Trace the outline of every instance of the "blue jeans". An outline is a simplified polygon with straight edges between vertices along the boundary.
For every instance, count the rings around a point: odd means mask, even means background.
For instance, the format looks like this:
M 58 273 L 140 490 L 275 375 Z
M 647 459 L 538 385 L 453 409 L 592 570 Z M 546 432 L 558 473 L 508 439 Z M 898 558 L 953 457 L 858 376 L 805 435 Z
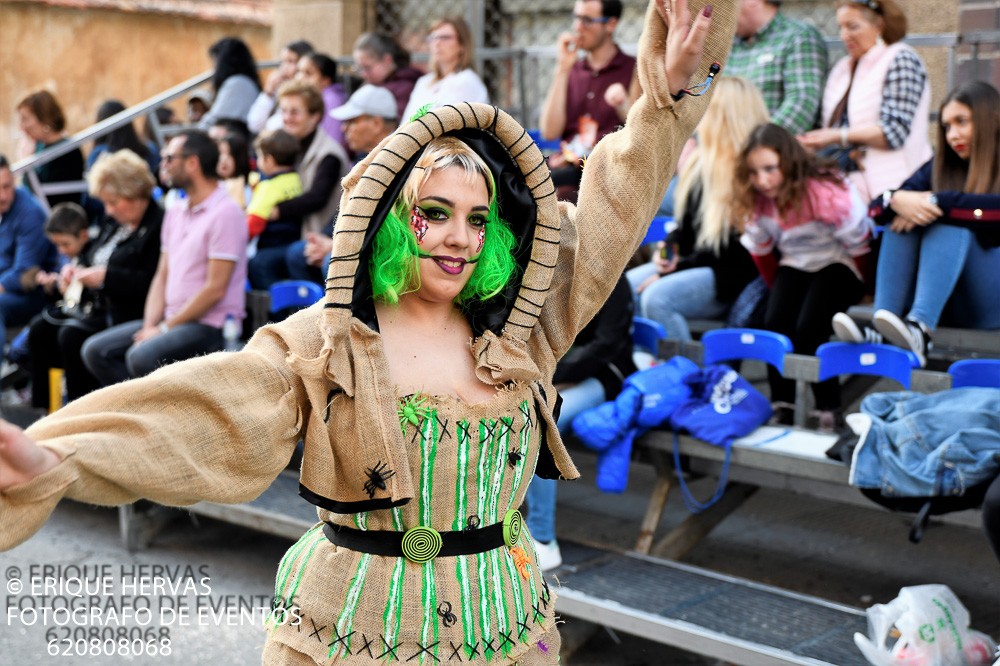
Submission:
M 135 344 L 132 337 L 142 328 L 142 320 L 137 320 L 112 327 L 88 338 L 81 350 L 84 364 L 103 386 L 114 384 L 128 379 L 147 375 L 162 365 L 223 349 L 222 329 L 199 323 L 188 323 L 182 324 L 141 343 Z
M 328 256 L 320 268 L 306 263 L 304 253 L 306 241 L 296 241 L 287 247 L 285 255 L 286 266 L 289 279 L 315 282 L 321 285 L 325 285 L 326 272 L 329 261 Z
M 528 529 L 535 540 L 546 543 L 555 539 L 556 480 L 534 477 L 528 486 L 525 498 L 528 510 L 526 522 Z M 569 430 L 573 419 L 581 412 L 604 402 L 606 398 L 603 386 L 596 378 L 589 378 L 560 392 L 563 402 L 557 426 L 563 437 Z
M 247 268 L 251 288 L 257 290 L 268 290 L 271 285 L 282 280 L 288 279 L 289 275 L 286 263 L 286 253 L 289 246 L 281 246 L 258 249 L 255 255 L 249 260 Z
M 995 283 L 1000 271 L 1000 248 L 983 249 L 969 229 L 942 224 L 932 224 L 906 233 L 884 232 L 878 264 L 875 299 L 875 307 L 917 320 L 932 329 L 936 328 L 950 299 L 949 317 L 956 326 L 979 329 L 1000 329 L 1000 292 Z
M 654 320 L 664 325 L 668 338 L 688 341 L 692 339 L 687 320 L 692 318 L 722 319 L 727 313 L 731 304 L 718 301 L 716 297 L 715 277 L 711 267 L 695 267 L 662 276 L 637 296 L 638 312 L 641 316 Z M 656 273 L 656 265 L 649 263 L 628 271 L 627 276 L 634 293 L 637 286 L 647 277 Z
M 20 293 L 8 292 L 0 293 L 0 345 L 5 344 L 7 333 L 7 326 L 26 326 L 34 316 L 40 313 L 46 302 L 45 296 L 39 288 L 29 293 Z

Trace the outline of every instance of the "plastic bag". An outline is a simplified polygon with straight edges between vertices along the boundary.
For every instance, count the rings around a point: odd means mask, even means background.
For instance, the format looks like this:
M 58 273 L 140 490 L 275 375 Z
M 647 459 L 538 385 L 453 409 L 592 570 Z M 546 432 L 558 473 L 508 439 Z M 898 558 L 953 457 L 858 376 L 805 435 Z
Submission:
M 867 609 L 869 636 L 855 632 L 854 641 L 866 659 L 875 666 L 989 666 L 994 658 L 997 646 L 988 635 L 969 629 L 969 612 L 946 585 L 932 584 L 902 588 L 897 598 L 887 604 L 877 604 Z

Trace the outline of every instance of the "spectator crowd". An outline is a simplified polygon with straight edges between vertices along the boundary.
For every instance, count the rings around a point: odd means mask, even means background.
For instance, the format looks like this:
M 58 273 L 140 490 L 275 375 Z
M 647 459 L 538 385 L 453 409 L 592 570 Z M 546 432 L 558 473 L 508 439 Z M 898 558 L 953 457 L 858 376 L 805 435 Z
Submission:
M 633 313 L 661 322 L 672 339 L 691 339 L 689 320 L 707 318 L 782 332 L 806 355 L 833 336 L 850 342 L 884 340 L 913 351 L 923 364 L 938 325 L 1000 330 L 1000 294 L 990 278 L 1000 274 L 1000 192 L 1000 94 L 986 82 L 966 83 L 944 97 L 932 135 L 929 78 L 921 57 L 904 42 L 908 21 L 898 0 L 836 0 L 831 5 L 847 55 L 830 64 L 823 38 L 814 27 L 786 16 L 776 0 L 741 0 L 732 56 L 720 74 L 688 92 L 697 95 L 714 86 L 713 102 L 684 154 L 661 208 L 675 217 L 668 237 L 623 277 L 608 303 L 560 365 L 556 377 L 566 401 L 560 430 L 581 410 L 614 398 L 631 366 L 628 329 Z M 8 159 L 0 155 L 0 332 L 24 328 L 23 344 L 12 344 L 8 360 L 24 368 L 33 407 L 49 405 L 49 368 L 63 368 L 69 400 L 183 358 L 223 349 L 225 323 L 245 320 L 247 286 L 261 291 L 286 278 L 324 283 L 343 177 L 398 126 L 428 107 L 460 102 L 489 102 L 489 87 L 477 73 L 472 33 L 463 19 L 449 16 L 433 23 L 426 37 L 430 61 L 422 71 L 389 34 L 363 33 L 353 45 L 351 73 L 303 40 L 287 44 L 263 82 L 247 44 L 235 37 L 220 39 L 208 51 L 214 70 L 210 86 L 188 97 L 186 124 L 163 147 L 128 124 L 100 138 L 86 158 L 78 147 L 34 170 L 38 185 L 86 180 L 88 192 L 47 194 L 16 184 Z M 547 160 L 561 198 L 574 201 L 588 156 L 600 139 L 627 122 L 630 106 L 642 94 L 633 59 L 614 41 L 623 6 L 619 0 L 577 0 L 558 41 L 551 83 L 537 120 L 541 138 L 561 142 Z M 66 141 L 66 119 L 55 96 L 41 89 L 24 96 L 16 106 L 26 156 Z M 529 522 L 544 569 L 561 561 L 553 522 L 555 484 L 534 482 L 529 489 Z M 836 379 L 814 385 L 817 427 L 834 430 L 842 414 Z M 778 421 L 790 422 L 795 387 L 774 371 L 769 378 Z M 873 322 L 857 322 L 845 311 L 874 294 Z M 98 122 L 126 109 L 120 100 L 106 100 L 95 113 Z

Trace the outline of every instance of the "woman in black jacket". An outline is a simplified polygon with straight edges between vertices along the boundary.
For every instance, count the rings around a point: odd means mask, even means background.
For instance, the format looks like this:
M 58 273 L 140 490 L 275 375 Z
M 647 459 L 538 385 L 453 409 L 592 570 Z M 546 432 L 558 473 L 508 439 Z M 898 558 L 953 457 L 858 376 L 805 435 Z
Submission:
M 49 369 L 60 367 L 64 370 L 68 399 L 73 400 L 101 386 L 81 361 L 80 350 L 86 338 L 113 325 L 142 318 L 147 293 L 158 263 L 163 210 L 151 199 L 155 181 L 145 160 L 129 150 L 122 150 L 106 156 L 95 165 L 88 177 L 90 194 L 99 198 L 105 206 L 106 215 L 97 238 L 87 247 L 79 265 L 67 267 L 62 277 L 66 284 L 77 280 L 84 288 L 83 296 L 71 316 L 57 307 L 45 312 L 32 322 L 29 335 L 29 345 L 32 361 L 32 405 L 37 408 L 47 408 L 49 400 Z

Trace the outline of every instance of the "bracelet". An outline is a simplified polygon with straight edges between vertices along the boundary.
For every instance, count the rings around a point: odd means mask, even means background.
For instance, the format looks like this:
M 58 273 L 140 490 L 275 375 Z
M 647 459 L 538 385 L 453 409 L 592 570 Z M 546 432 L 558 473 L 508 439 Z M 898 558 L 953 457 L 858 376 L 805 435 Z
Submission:
M 840 136 L 841 140 L 840 142 L 841 146 L 846 147 L 849 145 L 848 136 L 848 128 L 842 127 L 840 130 Z
M 158 325 L 159 332 L 162 334 L 167 333 L 170 329 L 170 328 L 166 322 L 165 320 Z

